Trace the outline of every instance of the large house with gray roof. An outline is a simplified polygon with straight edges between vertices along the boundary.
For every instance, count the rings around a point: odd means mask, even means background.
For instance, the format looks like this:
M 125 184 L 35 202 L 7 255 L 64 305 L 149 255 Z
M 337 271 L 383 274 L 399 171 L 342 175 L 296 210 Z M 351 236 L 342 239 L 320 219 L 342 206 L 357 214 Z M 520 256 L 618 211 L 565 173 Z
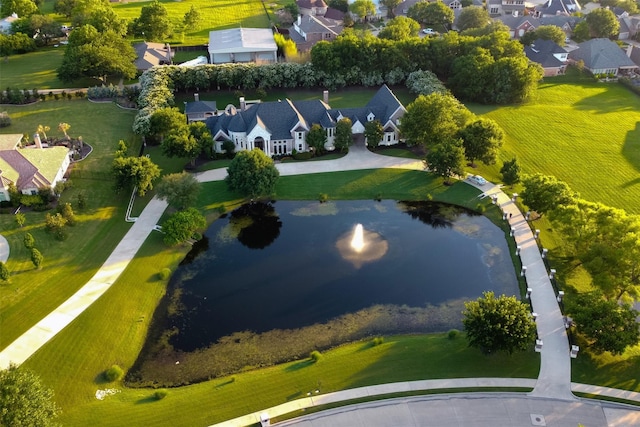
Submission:
M 574 50 L 569 53 L 569 59 L 573 62 L 583 61 L 585 68 L 595 75 L 600 74 L 617 75 L 625 75 L 638 71 L 638 67 L 616 43 L 607 38 L 595 38 L 579 44 L 578 49 Z
M 384 130 L 384 135 L 379 145 L 393 145 L 400 142 L 399 129 L 400 119 L 407 110 L 388 87 L 384 84 L 365 106 L 358 108 L 331 109 L 325 92 L 325 100 L 295 101 L 285 99 L 280 101 L 259 103 L 247 105 L 242 97 L 239 109 L 227 108 L 222 114 L 208 118 L 205 122 L 214 139 L 214 151 L 223 152 L 222 144 L 226 141 L 233 141 L 236 151 L 258 148 L 272 156 L 291 154 L 295 150 L 299 152 L 306 151 L 310 148 L 306 142 L 306 137 L 313 124 L 319 124 L 325 129 L 327 137 L 326 150 L 333 150 L 337 122 L 343 118 L 349 118 L 352 123 L 352 133 L 358 135 L 364 133 L 364 127 L 367 122 L 376 120 L 380 122 Z
M 530 61 L 540 64 L 543 68 L 545 77 L 556 76 L 564 73 L 568 59 L 568 51 L 551 40 L 537 39 L 531 45 L 523 47 L 525 54 Z
M 43 147 L 38 137 L 34 137 L 37 145 L 24 148 L 18 148 L 23 135 L 21 134 L 0 135 L 0 201 L 10 201 L 9 188 L 12 183 L 22 194 L 37 194 L 38 190 L 45 187 L 53 187 L 63 179 L 70 162 L 69 149 L 61 146 L 51 147 Z

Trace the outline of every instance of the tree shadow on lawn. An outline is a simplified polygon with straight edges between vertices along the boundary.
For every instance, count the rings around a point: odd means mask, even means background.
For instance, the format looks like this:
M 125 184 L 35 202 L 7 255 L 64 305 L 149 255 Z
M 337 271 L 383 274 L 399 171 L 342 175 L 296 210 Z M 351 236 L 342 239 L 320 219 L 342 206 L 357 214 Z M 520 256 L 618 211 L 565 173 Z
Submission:
M 288 366 L 283 370 L 286 372 L 292 372 L 311 366 L 315 364 L 315 361 L 311 359 L 306 359 L 292 364 Z
M 153 394 L 146 397 L 139 399 L 134 402 L 135 405 L 143 404 L 147 404 L 155 402 L 159 401 L 158 400 Z
M 576 110 L 587 111 L 598 114 L 602 114 L 627 111 L 632 112 L 638 112 L 632 102 L 620 102 L 624 100 L 614 92 L 608 90 L 603 92 L 587 97 L 581 99 L 572 105 Z
M 640 123 L 637 123 L 635 129 L 628 132 L 622 149 L 622 155 L 636 170 L 640 171 Z M 623 184 L 621 188 L 626 188 L 640 183 L 640 178 L 638 178 Z

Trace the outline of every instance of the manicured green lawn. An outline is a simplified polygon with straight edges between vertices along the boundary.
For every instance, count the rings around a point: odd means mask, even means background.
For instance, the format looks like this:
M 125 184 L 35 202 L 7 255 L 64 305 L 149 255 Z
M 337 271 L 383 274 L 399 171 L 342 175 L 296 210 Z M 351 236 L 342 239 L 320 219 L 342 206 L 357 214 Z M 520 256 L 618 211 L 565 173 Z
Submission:
M 26 54 L 9 56 L 7 61 L 4 59 L 0 60 L 0 87 L 4 90 L 8 87 L 19 89 L 37 89 L 41 92 L 47 93 L 45 89 L 66 88 L 80 88 L 92 86 L 99 84 L 98 80 L 92 79 L 83 79 L 69 83 L 64 83 L 57 78 L 56 69 L 61 65 L 65 47 L 61 46 L 57 48 L 52 47 L 40 49 L 37 51 Z
M 481 166 L 477 171 L 492 180 L 500 181 L 499 169 L 504 161 L 516 155 L 524 173 L 541 173 L 555 176 L 566 182 L 585 199 L 624 209 L 632 213 L 640 213 L 640 124 L 640 98 L 618 84 L 611 83 L 607 84 L 569 77 L 561 80 L 549 79 L 540 85 L 537 95 L 537 101 L 520 106 L 496 107 L 469 105 L 472 111 L 497 121 L 506 132 L 506 140 L 497 165 L 489 167 Z
M 209 43 L 209 30 L 218 30 L 241 27 L 248 28 L 269 28 L 269 20 L 260 0 L 216 0 L 215 2 L 199 0 L 186 0 L 178 2 L 171 0 L 159 0 L 167 10 L 169 16 L 174 24 L 181 23 L 185 13 L 189 11 L 192 5 L 199 10 L 201 17 L 201 30 L 189 32 L 184 35 L 184 41 L 175 36 L 167 41 L 172 44 L 196 45 Z M 120 17 L 132 21 L 140 16 L 141 7 L 151 4 L 150 0 L 118 3 L 111 5 Z M 282 0 L 273 2 L 283 4 Z
M 133 112 L 119 109 L 111 104 L 92 104 L 84 100 L 68 101 L 50 101 L 22 107 L 6 107 L 14 122 L 10 127 L 2 129 L 2 133 L 34 133 L 38 124 L 49 125 L 52 129 L 48 134 L 52 136 L 62 136 L 61 132 L 57 130 L 57 124 L 64 121 L 72 125 L 68 133 L 72 136 L 85 135 L 85 141 L 94 147 L 93 153 L 83 161 L 75 164 L 71 177 L 74 187 L 64 192 L 61 201 L 71 203 L 76 211 L 78 223 L 75 227 L 69 228 L 69 238 L 61 243 L 44 231 L 44 212 L 26 212 L 27 224 L 21 229 L 16 226 L 13 215 L 0 215 L 0 228 L 10 244 L 11 254 L 7 264 L 12 273 L 11 284 L 0 286 L 0 322 L 2 326 L 0 337 L 0 349 L 5 347 L 86 283 L 105 260 L 130 226 L 123 221 L 128 195 L 117 195 L 112 191 L 109 170 L 113 152 L 119 139 L 131 141 L 133 151 L 138 149 L 131 131 Z M 23 237 L 26 232 L 32 233 L 36 241 L 36 246 L 44 256 L 42 271 L 35 270 L 23 245 Z M 87 196 L 87 207 L 83 210 L 77 209 L 77 195 L 81 191 Z

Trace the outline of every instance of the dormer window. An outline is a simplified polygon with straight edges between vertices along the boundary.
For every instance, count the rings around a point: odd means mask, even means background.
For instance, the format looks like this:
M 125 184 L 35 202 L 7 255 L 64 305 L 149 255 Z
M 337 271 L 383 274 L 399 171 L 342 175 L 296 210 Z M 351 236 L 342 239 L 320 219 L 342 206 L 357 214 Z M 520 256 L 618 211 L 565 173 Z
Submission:
M 368 117 L 367 115 L 367 120 L 370 122 L 374 120 L 375 119 L 375 115 L 373 113 L 369 113 Z

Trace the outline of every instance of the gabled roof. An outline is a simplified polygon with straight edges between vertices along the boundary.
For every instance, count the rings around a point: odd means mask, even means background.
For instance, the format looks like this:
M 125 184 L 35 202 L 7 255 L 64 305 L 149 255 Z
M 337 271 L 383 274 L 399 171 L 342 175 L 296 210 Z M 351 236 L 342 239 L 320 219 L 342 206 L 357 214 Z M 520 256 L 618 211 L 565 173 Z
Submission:
M 57 174 L 69 153 L 69 149 L 62 147 L 53 147 L 41 149 L 33 148 L 34 147 L 19 149 L 14 146 L 13 148 L 4 149 L 0 149 L 0 173 L 3 182 L 6 186 L 10 182 L 14 183 L 19 190 L 27 188 L 37 188 L 53 185 Z M 3 148 L 8 145 L 2 144 Z
M 331 33 L 337 36 L 342 30 L 342 27 L 335 24 L 321 17 L 307 16 L 301 16 L 300 23 L 296 25 L 306 34 L 321 33 Z
M 354 123 L 357 119 L 363 124 L 368 121 L 367 116 L 372 113 L 384 126 L 397 111 L 406 111 L 401 103 L 386 85 L 383 85 L 365 107 L 342 109 L 330 109 L 328 105 L 320 100 L 298 101 L 291 101 L 287 99 L 283 101 L 267 102 L 250 105 L 243 111 L 238 111 L 208 118 L 205 122 L 214 137 L 218 135 L 227 135 L 231 132 L 248 133 L 258 125 L 270 132 L 272 140 L 280 140 L 291 139 L 291 132 L 298 127 L 305 130 L 309 130 L 313 124 L 318 123 L 324 128 L 335 127 L 338 115 L 349 117 Z
M 569 25 L 571 29 L 575 28 L 576 24 L 584 19 L 579 17 L 574 16 L 558 15 L 553 16 L 547 16 L 539 18 L 540 25 L 551 25 L 556 26 L 562 28 L 565 24 Z
M 493 19 L 500 21 L 506 25 L 512 30 L 516 29 L 528 22 L 533 29 L 537 28 L 540 24 L 539 20 L 534 18 L 530 16 L 520 16 L 504 15 L 506 16 L 501 16 Z
M 570 58 L 577 61 L 582 60 L 587 68 L 592 69 L 603 69 L 610 68 L 631 67 L 636 66 L 631 60 L 616 43 L 606 38 L 595 38 L 579 44 L 577 49 L 569 53 Z
M 185 114 L 204 113 L 213 111 L 217 111 L 217 106 L 216 101 L 196 101 L 194 102 L 187 102 L 185 106 Z
M 324 16 L 325 19 L 330 19 L 328 20 L 343 22 L 345 13 L 337 9 L 333 8 L 328 8 Z
M 535 63 L 539 63 L 544 68 L 560 67 L 565 64 L 553 55 L 555 54 L 568 53 L 565 49 L 550 40 L 537 39 L 536 41 L 529 46 L 524 46 L 524 51 L 528 59 Z
M 272 30 L 260 28 L 235 28 L 225 30 L 211 31 L 209 37 L 209 52 L 224 53 L 271 51 L 276 51 L 277 47 L 274 39 Z
M 161 43 L 141 42 L 133 45 L 135 52 L 136 50 L 137 57 L 135 61 L 136 68 L 139 70 L 146 70 L 155 66 L 171 63 L 172 52 L 168 44 Z
M 324 0 L 296 0 L 296 4 L 297 4 L 299 8 L 307 9 L 316 8 L 327 8 L 327 5 Z
M 630 59 L 637 65 L 640 66 L 640 47 L 634 46 L 633 45 L 632 50 L 630 55 Z
M 535 10 L 545 15 L 556 15 L 560 14 L 571 15 L 573 12 L 581 10 L 581 7 L 577 0 L 547 0 L 544 4 L 535 6 Z

